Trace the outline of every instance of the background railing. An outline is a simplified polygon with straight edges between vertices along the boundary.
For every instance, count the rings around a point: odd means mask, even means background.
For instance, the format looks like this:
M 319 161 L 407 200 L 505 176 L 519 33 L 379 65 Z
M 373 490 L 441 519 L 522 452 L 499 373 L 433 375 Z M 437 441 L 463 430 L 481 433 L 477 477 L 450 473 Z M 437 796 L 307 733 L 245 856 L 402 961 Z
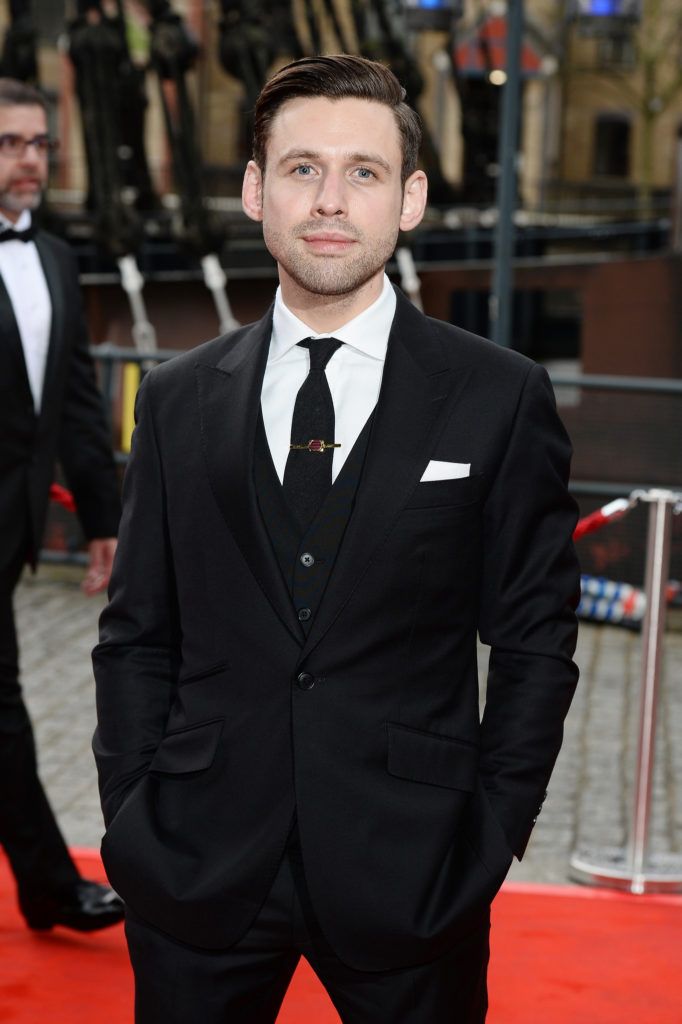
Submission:
M 555 390 L 559 412 L 574 445 L 571 488 L 583 517 L 615 497 L 626 497 L 633 491 L 655 487 L 682 490 L 682 380 L 598 375 L 570 375 L 550 374 Z M 127 461 L 135 391 L 141 376 L 149 366 L 180 354 L 177 350 L 159 350 L 150 355 L 106 343 L 92 348 L 111 426 L 117 461 L 122 465 Z M 584 572 L 638 585 L 643 585 L 647 527 L 645 508 L 639 507 L 604 533 L 591 534 L 577 543 Z M 48 558 L 73 556 L 81 547 L 82 540 L 75 517 L 58 508 L 51 509 L 47 542 Z M 676 516 L 671 545 L 671 578 L 682 579 L 682 517 Z

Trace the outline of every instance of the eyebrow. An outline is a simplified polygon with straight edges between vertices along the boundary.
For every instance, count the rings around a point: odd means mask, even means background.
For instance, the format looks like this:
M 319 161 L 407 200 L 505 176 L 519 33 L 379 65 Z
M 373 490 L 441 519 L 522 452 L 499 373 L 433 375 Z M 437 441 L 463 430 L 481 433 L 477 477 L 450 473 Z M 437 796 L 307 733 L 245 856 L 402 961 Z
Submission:
M 384 158 L 377 154 L 373 153 L 350 152 L 345 154 L 345 158 L 349 163 L 374 164 L 379 166 L 390 174 L 392 170 L 391 166 Z M 319 152 L 310 150 L 294 149 L 286 152 L 279 161 L 280 166 L 281 165 L 293 160 L 309 160 L 313 161 L 322 159 Z

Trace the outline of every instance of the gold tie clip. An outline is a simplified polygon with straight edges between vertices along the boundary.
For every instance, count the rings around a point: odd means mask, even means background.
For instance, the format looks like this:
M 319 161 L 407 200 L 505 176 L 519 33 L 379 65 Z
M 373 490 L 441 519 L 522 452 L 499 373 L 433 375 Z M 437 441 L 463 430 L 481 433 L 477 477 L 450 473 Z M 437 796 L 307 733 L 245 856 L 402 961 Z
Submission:
M 290 444 L 290 450 L 308 450 L 306 451 L 321 453 L 328 449 L 338 448 L 342 447 L 340 443 L 328 442 L 318 439 L 311 439 L 305 444 Z

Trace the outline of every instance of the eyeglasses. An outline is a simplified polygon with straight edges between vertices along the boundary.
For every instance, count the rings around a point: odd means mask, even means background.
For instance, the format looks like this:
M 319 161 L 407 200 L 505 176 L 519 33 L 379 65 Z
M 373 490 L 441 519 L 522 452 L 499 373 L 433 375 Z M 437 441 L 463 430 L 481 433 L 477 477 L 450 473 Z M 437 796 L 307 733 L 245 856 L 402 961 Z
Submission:
M 16 158 L 23 158 L 28 146 L 33 146 L 37 154 L 45 155 L 56 150 L 59 146 L 59 142 L 45 134 L 37 135 L 30 139 L 15 133 L 0 134 L 0 154 L 5 157 Z

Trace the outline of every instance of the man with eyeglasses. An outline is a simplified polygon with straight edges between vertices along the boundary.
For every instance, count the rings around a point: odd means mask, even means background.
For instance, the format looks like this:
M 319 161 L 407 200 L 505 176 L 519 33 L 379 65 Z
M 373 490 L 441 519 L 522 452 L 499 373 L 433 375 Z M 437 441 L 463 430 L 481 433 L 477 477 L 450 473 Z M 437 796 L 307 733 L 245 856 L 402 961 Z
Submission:
M 42 537 L 55 461 L 59 459 L 74 495 L 80 520 L 89 543 L 89 566 L 82 588 L 91 595 L 106 587 L 115 548 L 119 514 L 118 487 L 106 421 L 91 362 L 74 258 L 67 244 L 33 226 L 32 212 L 39 206 L 48 175 L 48 154 L 55 144 L 48 134 L 45 101 L 38 91 L 12 79 L 0 78 L 0 840 L 16 880 L 20 908 L 29 927 L 40 931 L 58 925 L 89 932 L 117 923 L 123 916 L 122 902 L 110 888 L 82 878 L 69 854 L 37 774 L 33 733 L 21 693 L 12 597 L 25 562 L 35 567 Z

